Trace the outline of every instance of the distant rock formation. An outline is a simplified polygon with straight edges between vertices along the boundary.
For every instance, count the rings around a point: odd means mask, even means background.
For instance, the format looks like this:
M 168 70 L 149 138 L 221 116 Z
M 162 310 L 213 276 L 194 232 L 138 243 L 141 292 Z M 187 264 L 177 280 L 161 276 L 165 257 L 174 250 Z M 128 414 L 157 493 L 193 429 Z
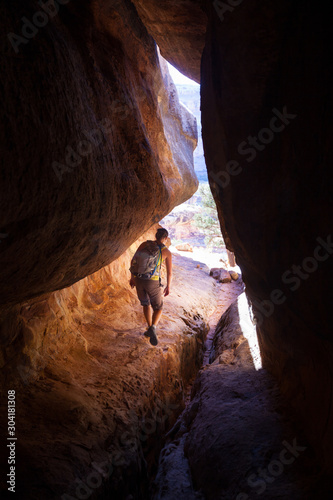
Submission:
M 204 156 L 201 126 L 200 94 L 200 86 L 196 85 L 188 85 L 178 84 L 176 85 L 180 101 L 193 113 L 196 118 L 197 122 L 198 132 L 198 144 L 194 152 L 194 165 L 195 171 L 199 181 L 207 182 L 208 180 L 207 169 Z

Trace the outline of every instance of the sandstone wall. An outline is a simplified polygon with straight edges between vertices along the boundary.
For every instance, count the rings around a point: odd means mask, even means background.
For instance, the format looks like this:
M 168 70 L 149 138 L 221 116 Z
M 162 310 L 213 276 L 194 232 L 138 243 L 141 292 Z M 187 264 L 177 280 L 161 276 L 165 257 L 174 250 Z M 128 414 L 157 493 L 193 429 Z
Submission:
M 1 237 L 0 304 L 18 303 L 31 297 L 66 287 L 105 266 L 118 257 L 145 231 L 177 205 L 191 196 L 197 187 L 192 154 L 197 140 L 194 120 L 171 105 L 164 82 L 166 67 L 161 68 L 155 44 L 140 20 L 131 2 L 64 2 L 57 15 L 47 16 L 48 22 L 38 29 L 31 22 L 43 25 L 39 12 L 43 12 L 38 2 L 1 3 L 2 31 L 7 34 L 1 54 L 1 117 L 1 136 L 0 231 Z M 169 130 L 173 122 L 179 132 L 176 145 L 171 143 Z M 192 125 L 183 127 L 189 120 Z
M 57 499 L 66 494 L 80 499 L 80 485 L 85 484 L 86 494 L 90 484 L 91 498 L 100 498 L 104 493 L 119 499 L 131 494 L 136 498 L 147 498 L 150 477 L 154 472 L 159 451 L 162 446 L 163 436 L 184 406 L 184 389 L 201 365 L 203 341 L 208 329 L 207 318 L 212 311 L 215 300 L 215 287 L 207 268 L 201 270 L 193 260 L 174 256 L 174 278 L 170 296 L 165 299 L 165 305 L 158 331 L 159 344 L 154 348 L 143 334 L 146 325 L 136 292 L 129 287 L 129 267 L 131 258 L 139 244 L 146 239 L 153 239 L 157 227 L 155 226 L 130 247 L 121 257 L 109 265 L 68 288 L 35 298 L 13 307 L 2 315 L 0 326 L 2 336 L 6 338 L 6 347 L 1 350 L 1 391 L 4 403 L 8 389 L 16 391 L 16 426 L 19 437 L 16 450 L 16 494 L 25 499 Z M 5 409 L 3 403 L 1 407 L 0 436 L 7 436 Z M 7 449 L 0 447 L 0 469 L 7 470 Z M 4 474 L 0 482 L 1 495 L 7 490 L 6 479 Z
M 331 364 L 333 359 L 330 277 L 333 267 L 331 240 L 332 180 L 330 169 L 332 154 L 332 128 L 330 124 L 332 112 L 332 71 L 328 61 L 332 58 L 331 13 L 328 8 L 318 9 L 308 3 L 264 1 L 242 2 L 230 11 L 211 8 L 206 48 L 203 55 L 201 87 L 204 148 L 211 186 L 215 196 L 226 239 L 234 250 L 256 312 L 264 365 L 277 376 L 291 411 L 295 412 L 320 458 L 333 470 L 331 449 L 333 441 L 332 380 Z

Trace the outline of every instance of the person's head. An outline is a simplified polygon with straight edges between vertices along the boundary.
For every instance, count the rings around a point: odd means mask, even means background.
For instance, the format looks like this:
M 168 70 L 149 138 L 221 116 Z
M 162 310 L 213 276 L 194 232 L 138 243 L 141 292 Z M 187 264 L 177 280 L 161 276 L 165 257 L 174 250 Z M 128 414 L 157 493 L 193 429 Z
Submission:
M 156 233 L 155 236 L 156 240 L 159 242 L 165 242 L 167 240 L 168 236 L 168 231 L 164 228 L 159 228 Z

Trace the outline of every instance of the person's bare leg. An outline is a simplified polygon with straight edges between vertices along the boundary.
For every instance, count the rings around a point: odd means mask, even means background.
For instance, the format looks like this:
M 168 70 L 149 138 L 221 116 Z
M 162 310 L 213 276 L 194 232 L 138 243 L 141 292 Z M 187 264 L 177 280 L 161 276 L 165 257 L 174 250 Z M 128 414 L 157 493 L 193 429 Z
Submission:
M 158 310 L 156 310 L 153 312 L 152 321 L 152 325 L 154 325 L 156 327 L 162 315 L 162 309 Z
M 145 318 L 147 322 L 149 328 L 152 324 L 152 309 L 150 305 L 146 306 L 143 306 L 143 310 Z

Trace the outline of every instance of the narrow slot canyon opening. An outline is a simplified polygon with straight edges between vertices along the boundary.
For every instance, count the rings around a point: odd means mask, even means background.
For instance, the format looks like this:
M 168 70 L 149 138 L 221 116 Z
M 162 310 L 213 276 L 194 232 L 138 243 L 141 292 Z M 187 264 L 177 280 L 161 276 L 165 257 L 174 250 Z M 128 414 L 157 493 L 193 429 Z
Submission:
M 193 167 L 199 183 L 198 189 L 190 199 L 174 208 L 160 223 L 168 229 L 171 239 L 171 250 L 194 259 L 203 261 L 211 268 L 224 266 L 239 273 L 240 269 L 236 264 L 233 253 L 227 251 L 222 235 L 216 207 L 209 184 L 203 149 L 200 104 L 200 85 L 183 75 L 170 64 L 168 64 L 169 71 L 177 90 L 180 105 L 185 107 L 196 117 L 198 139 L 193 156 Z
M 332 271 L 332 98 L 332 17 L 328 4 L 317 10 L 307 2 L 175 0 L 86 0 L 22 0 L 1 3 L 0 14 L 4 37 L 1 52 L 0 291 L 0 471 L 0 497 L 30 500 L 129 500 L 304 499 L 331 498 L 333 465 L 332 334 L 330 275 Z M 147 242 L 152 242 L 154 269 L 132 270 Z M 171 64 L 191 80 L 179 80 Z M 140 279 L 150 283 L 139 291 Z M 159 268 L 163 286 L 157 287 Z M 170 233 L 161 238 L 161 226 Z
M 205 341 L 202 366 L 196 379 L 190 383 L 185 408 L 170 431 L 159 458 L 159 466 L 151 480 L 150 495 L 153 500 L 174 498 L 197 499 L 217 499 L 223 491 L 223 498 L 246 499 L 251 493 L 258 495 L 265 491 L 268 498 L 302 498 L 315 491 L 308 477 L 312 458 L 310 453 L 297 465 L 289 470 L 287 466 L 294 462 L 294 455 L 289 462 L 278 460 L 280 456 L 297 449 L 297 458 L 309 447 L 300 445 L 292 419 L 288 420 L 276 382 L 263 368 L 254 314 L 241 277 L 241 270 L 237 265 L 233 253 L 227 250 L 221 233 L 216 206 L 208 183 L 202 145 L 199 140 L 194 159 L 194 167 L 199 180 L 199 190 L 186 202 L 178 206 L 162 220 L 161 224 L 169 230 L 173 253 L 189 257 L 199 269 L 206 263 L 210 271 L 210 275 L 216 282 L 216 300 L 214 311 L 209 319 L 209 328 Z M 200 109 L 199 88 L 187 79 L 183 81 L 179 73 L 171 69 L 181 102 L 193 113 Z M 197 115 L 198 129 L 201 134 L 201 115 Z M 283 472 L 284 478 L 275 481 Z M 203 261 L 196 264 L 196 259 Z M 203 163 L 204 170 L 199 169 Z M 256 454 L 250 452 L 255 448 Z

